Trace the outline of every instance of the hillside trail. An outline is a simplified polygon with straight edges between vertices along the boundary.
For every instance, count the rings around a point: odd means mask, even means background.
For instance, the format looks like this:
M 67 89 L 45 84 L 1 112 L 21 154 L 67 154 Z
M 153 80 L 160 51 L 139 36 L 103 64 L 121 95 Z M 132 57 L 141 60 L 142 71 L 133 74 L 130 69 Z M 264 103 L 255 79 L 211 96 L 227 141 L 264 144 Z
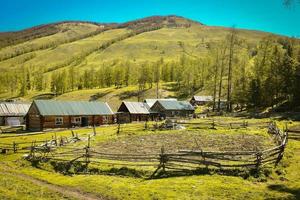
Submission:
M 30 176 L 28 175 L 15 173 L 9 172 L 5 171 L 7 172 L 0 172 L 0 174 L 6 175 L 13 176 L 22 180 L 28 181 L 36 185 L 45 187 L 52 191 L 59 193 L 66 197 L 73 198 L 71 199 L 88 200 L 108 200 L 108 198 L 103 197 L 94 195 L 94 194 L 83 192 L 77 189 L 75 189 L 68 187 L 56 185 Z

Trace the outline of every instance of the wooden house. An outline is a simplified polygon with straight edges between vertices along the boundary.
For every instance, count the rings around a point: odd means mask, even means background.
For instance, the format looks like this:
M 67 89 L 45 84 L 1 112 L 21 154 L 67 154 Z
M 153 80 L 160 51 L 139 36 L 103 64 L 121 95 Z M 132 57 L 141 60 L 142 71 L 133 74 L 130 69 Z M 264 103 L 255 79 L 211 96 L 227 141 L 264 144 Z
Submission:
M 113 112 L 107 103 L 99 102 L 77 101 L 66 101 L 44 100 L 35 100 L 30 107 L 28 112 L 26 116 L 26 124 L 28 130 L 42 130 L 46 128 L 69 128 L 78 126 L 82 127 L 87 126 L 97 126 L 105 124 L 109 124 L 114 123 L 114 114 Z
M 188 117 L 193 115 L 195 110 L 194 108 L 189 102 L 185 101 L 168 101 L 164 100 L 164 101 L 159 100 L 151 107 L 151 111 L 154 112 L 159 113 L 159 116 L 163 118 L 170 117 Z
M 155 118 L 155 113 L 154 113 L 150 111 L 150 107 L 145 103 L 141 102 L 122 102 L 117 112 L 117 119 L 118 123 L 128 123 L 134 121 L 145 121 L 154 120 Z
M 194 106 L 207 105 L 213 102 L 213 97 L 211 96 L 193 96 L 191 100 L 190 99 L 190 103 Z
M 25 124 L 24 118 L 28 111 L 30 106 L 30 103 L 16 102 L 0 102 L 0 126 L 19 126 L 23 124 Z

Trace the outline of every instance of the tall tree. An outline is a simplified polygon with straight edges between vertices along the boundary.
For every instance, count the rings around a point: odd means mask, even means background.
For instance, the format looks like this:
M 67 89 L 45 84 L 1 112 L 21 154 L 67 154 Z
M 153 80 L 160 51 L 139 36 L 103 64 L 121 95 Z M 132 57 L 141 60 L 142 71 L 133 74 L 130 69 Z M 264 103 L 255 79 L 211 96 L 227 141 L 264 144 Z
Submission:
M 234 50 L 237 38 L 237 32 L 235 28 L 233 27 L 228 37 L 229 47 L 228 67 L 228 74 L 227 91 L 227 110 L 228 112 L 232 112 L 232 103 L 231 99 L 232 87 L 232 71 L 234 55 Z

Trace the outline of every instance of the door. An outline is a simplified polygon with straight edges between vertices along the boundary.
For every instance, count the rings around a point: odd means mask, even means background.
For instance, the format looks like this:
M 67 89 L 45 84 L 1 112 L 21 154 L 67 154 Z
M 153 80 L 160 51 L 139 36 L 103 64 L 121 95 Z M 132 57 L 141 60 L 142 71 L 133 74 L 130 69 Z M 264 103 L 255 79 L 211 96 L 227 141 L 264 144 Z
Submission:
M 88 126 L 89 125 L 88 121 L 88 117 L 82 117 L 81 120 L 81 125 L 84 126 Z

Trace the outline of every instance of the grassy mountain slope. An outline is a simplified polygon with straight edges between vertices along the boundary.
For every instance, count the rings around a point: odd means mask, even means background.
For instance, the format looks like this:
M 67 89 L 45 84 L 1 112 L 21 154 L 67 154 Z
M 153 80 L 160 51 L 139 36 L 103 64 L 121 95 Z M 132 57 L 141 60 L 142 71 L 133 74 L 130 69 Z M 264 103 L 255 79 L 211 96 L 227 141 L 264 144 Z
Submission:
M 54 34 L 42 37 L 30 39 L 21 43 L 4 47 L 0 51 L 0 69 L 15 68 L 19 68 L 23 66 L 29 66 L 39 68 L 43 68 L 46 72 L 48 68 L 57 69 L 71 65 L 73 61 L 79 58 L 84 60 L 85 64 L 81 68 L 92 66 L 96 66 L 103 62 L 118 59 L 122 59 L 142 61 L 149 60 L 157 60 L 161 57 L 171 60 L 176 59 L 183 54 L 196 57 L 200 57 L 207 52 L 207 43 L 218 41 L 224 38 L 228 32 L 228 28 L 207 26 L 183 18 L 175 17 L 162 17 L 152 23 L 144 23 L 139 21 L 129 22 L 129 24 L 122 24 L 118 25 L 118 29 L 111 30 L 113 26 L 105 29 L 106 25 L 99 25 L 91 23 L 68 22 L 56 25 L 58 32 Z M 147 28 L 152 26 L 160 26 L 158 30 L 146 31 L 140 34 L 134 35 L 117 42 L 103 50 L 97 51 L 96 47 L 105 41 L 116 39 L 121 36 L 129 32 L 143 28 Z M 254 45 L 263 37 L 269 34 L 268 33 L 244 30 L 239 30 L 239 36 Z M 134 27 L 138 25 L 142 27 Z
M 0 33 L 0 70 L 4 72 L 13 70 L 20 71 L 25 67 L 32 72 L 38 71 L 42 72 L 47 80 L 50 80 L 51 73 L 72 67 L 79 73 L 86 69 L 92 68 L 96 69 L 104 63 L 111 63 L 117 61 L 129 61 L 139 63 L 146 61 L 156 61 L 162 58 L 167 61 L 177 60 L 183 55 L 193 58 L 198 58 L 205 57 L 208 51 L 209 44 L 223 40 L 229 32 L 230 28 L 207 26 L 191 20 L 175 16 L 168 16 L 164 17 L 156 16 L 119 24 L 101 24 L 85 22 L 72 21 L 46 25 L 29 29 L 23 31 L 10 33 Z M 256 46 L 261 39 L 269 35 L 269 33 L 246 30 L 237 30 L 240 39 L 247 41 L 248 46 Z M 34 92 L 24 97 L 30 99 L 34 98 L 40 93 Z M 0 98 L 11 98 L 11 94 L 0 94 Z M 66 94 L 61 98 L 73 98 Z M 144 97 L 155 97 L 155 95 L 149 95 Z M 117 102 L 121 101 L 114 96 Z M 79 94 L 85 91 L 78 91 Z M 122 93 L 122 89 L 118 92 Z

